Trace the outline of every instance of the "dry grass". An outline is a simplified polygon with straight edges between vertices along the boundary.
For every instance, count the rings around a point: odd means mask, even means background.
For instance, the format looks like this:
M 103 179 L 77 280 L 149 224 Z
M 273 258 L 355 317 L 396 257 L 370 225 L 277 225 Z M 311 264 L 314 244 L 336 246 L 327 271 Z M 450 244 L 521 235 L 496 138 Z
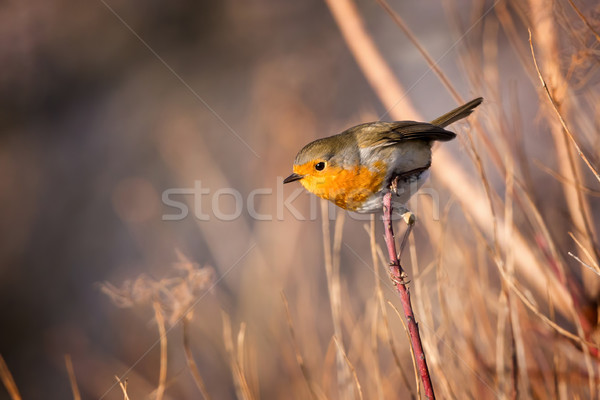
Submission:
M 418 221 L 402 261 L 409 276 L 412 301 L 438 399 L 514 399 L 518 398 L 595 399 L 600 397 L 599 343 L 600 250 L 598 246 L 600 141 L 598 137 L 599 117 L 600 7 L 580 0 L 471 1 L 466 15 L 454 0 L 443 0 L 461 75 L 443 69 L 448 64 L 424 44 L 400 6 L 379 0 L 381 15 L 398 25 L 398 41 L 406 36 L 422 58 L 423 70 L 432 69 L 426 80 L 440 80 L 439 90 L 458 103 L 481 95 L 486 102 L 464 123 L 453 127 L 460 138 L 460 148 L 443 145 L 434 150 L 431 185 L 439 196 L 418 196 L 411 204 Z M 242 218 L 233 225 L 198 220 L 197 233 L 212 254 L 216 270 L 200 267 L 178 252 L 176 268 L 155 279 L 145 276 L 119 284 L 104 284 L 101 289 L 136 322 L 152 320 L 147 340 L 128 339 L 139 347 L 128 347 L 97 364 L 86 364 L 86 353 L 66 357 L 65 383 L 70 381 L 74 398 L 168 398 L 243 399 L 276 398 L 307 399 L 421 399 L 422 395 L 396 293 L 388 278 L 379 221 L 351 221 L 338 211 L 333 224 L 326 204 L 322 204 L 320 227 L 308 221 L 272 221 L 264 224 Z M 359 9 L 352 0 L 326 0 L 334 20 L 370 87 L 393 119 L 431 120 L 435 115 L 422 116 L 410 100 L 412 92 L 398 80 Z M 155 137 L 160 156 L 182 187 L 206 170 L 202 183 L 211 188 L 240 186 L 239 170 L 230 171 L 204 137 L 192 134 L 194 121 L 174 109 L 161 110 L 164 126 Z M 252 143 L 265 143 L 264 155 L 285 153 L 291 162 L 293 147 L 312 139 L 306 135 L 317 125 L 301 99 L 283 91 L 255 89 L 257 124 L 266 126 L 264 136 Z M 8 367 L 0 356 L 0 376 L 12 400 L 22 398 Z M 277 67 L 264 63 L 255 80 L 269 82 Z M 288 133 L 298 139 L 291 145 L 280 138 Z M 259 162 L 274 167 L 277 160 L 264 158 Z M 127 337 L 127 325 L 114 330 Z M 356 120 L 338 122 L 347 127 Z
M 6 389 L 12 400 L 21 400 L 22 398 L 19 392 L 18 388 L 10 371 L 3 358 L 0 354 L 0 377 L 2 380 L 3 384 Z
M 72 359 L 70 355 L 65 355 L 65 363 L 67 370 L 74 400 L 81 400 L 81 394 L 79 388 L 77 384 L 75 373 L 73 366 Z

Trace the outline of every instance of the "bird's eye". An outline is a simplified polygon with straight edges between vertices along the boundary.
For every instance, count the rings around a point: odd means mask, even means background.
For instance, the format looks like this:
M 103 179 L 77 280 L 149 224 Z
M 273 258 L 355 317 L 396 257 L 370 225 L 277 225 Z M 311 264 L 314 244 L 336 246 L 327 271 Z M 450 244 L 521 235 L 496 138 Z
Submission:
M 325 162 L 317 162 L 319 163 L 315 164 L 315 169 L 318 171 L 322 171 L 325 167 Z

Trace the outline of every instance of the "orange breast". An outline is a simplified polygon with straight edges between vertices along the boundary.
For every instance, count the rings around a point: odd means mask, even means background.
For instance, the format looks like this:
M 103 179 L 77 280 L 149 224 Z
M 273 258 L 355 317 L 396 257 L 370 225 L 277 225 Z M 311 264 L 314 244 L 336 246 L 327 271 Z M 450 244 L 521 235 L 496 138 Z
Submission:
M 386 171 L 384 164 L 378 160 L 371 168 L 358 165 L 347 168 L 330 166 L 325 170 L 319 173 L 307 165 L 294 166 L 294 172 L 305 176 L 300 182 L 307 190 L 320 197 L 333 202 L 340 207 L 352 211 L 358 209 L 364 202 L 368 198 L 374 193 L 378 192 L 381 188 Z

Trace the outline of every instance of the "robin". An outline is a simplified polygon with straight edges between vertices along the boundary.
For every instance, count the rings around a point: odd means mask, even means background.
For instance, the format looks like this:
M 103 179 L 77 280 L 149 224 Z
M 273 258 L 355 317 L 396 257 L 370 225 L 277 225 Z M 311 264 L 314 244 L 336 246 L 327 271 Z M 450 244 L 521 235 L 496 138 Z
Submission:
M 313 141 L 300 150 L 295 159 L 293 167 L 293 173 L 284 180 L 283 184 L 298 181 L 310 192 L 320 197 L 331 201 L 341 208 L 360 213 L 374 213 L 382 210 L 383 195 L 392 189 L 394 203 L 404 205 L 428 177 L 428 170 L 431 165 L 431 150 L 433 141 L 449 141 L 456 137 L 455 133 L 443 128 L 470 115 L 483 99 L 477 98 L 445 114 L 429 123 L 410 121 L 364 123 L 348 129 L 340 134 Z M 408 211 L 401 206 L 401 215 Z

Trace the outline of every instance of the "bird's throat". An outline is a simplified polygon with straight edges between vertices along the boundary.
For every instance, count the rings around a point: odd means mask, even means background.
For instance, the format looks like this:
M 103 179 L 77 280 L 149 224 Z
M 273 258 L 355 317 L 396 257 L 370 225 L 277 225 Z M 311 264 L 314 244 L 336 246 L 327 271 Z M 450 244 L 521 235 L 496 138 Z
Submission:
M 386 169 L 383 162 L 377 161 L 370 167 L 359 165 L 345 168 L 329 166 L 326 171 L 319 174 L 305 174 L 304 178 L 301 180 L 301 184 L 310 192 L 320 197 L 333 202 L 340 207 L 351 211 L 359 209 L 366 200 L 381 189 L 386 173 Z

